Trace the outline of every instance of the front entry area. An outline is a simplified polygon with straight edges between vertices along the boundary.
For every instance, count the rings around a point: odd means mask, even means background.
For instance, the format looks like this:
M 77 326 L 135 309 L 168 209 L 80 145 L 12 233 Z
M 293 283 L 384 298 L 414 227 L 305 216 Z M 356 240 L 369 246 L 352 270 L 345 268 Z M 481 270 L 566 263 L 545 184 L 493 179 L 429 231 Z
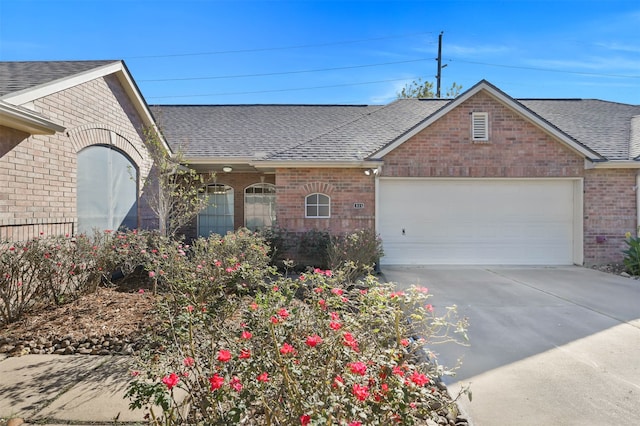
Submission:
M 534 265 L 566 265 L 582 263 L 582 181 L 578 179 L 470 179 L 466 178 L 448 179 L 426 178 L 380 178 L 378 183 L 377 210 L 377 229 L 382 239 L 385 254 L 381 261 L 382 265 L 407 264 L 467 264 Z

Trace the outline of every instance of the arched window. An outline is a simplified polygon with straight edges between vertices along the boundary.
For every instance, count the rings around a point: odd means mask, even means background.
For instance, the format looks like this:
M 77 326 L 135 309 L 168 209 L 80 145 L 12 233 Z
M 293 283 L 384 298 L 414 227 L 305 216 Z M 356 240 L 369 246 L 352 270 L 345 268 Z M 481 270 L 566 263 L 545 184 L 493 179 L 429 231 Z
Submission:
M 260 183 L 251 185 L 245 189 L 245 206 L 244 210 L 245 216 L 245 225 L 247 228 L 255 231 L 261 229 L 268 228 L 274 225 L 276 217 L 275 201 L 276 201 L 275 185 L 267 183 Z
M 330 197 L 324 194 L 318 193 L 314 193 L 306 196 L 305 201 L 305 218 L 330 218 Z
M 95 229 L 104 230 L 108 229 L 115 230 L 122 228 L 134 229 L 138 227 L 138 185 L 138 171 L 133 162 L 121 152 L 109 146 L 97 145 L 92 145 L 81 150 L 77 156 L 77 198 L 78 232 L 83 233 L 90 233 Z
M 230 231 L 234 231 L 234 191 L 232 187 L 221 184 L 212 184 L 207 186 L 206 192 L 209 197 L 208 206 L 198 214 L 198 235 L 202 237 L 207 237 L 213 233 L 223 235 Z

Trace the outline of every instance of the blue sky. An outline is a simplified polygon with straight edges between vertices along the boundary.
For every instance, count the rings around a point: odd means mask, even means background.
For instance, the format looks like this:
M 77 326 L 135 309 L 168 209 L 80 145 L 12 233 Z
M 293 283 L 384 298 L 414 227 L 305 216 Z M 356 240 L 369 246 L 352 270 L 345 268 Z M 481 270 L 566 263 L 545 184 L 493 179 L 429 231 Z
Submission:
M 637 0 L 473 1 L 326 1 L 104 0 L 0 0 L 0 60 L 55 60 L 124 59 L 149 104 L 244 104 L 248 103 L 333 104 L 383 104 L 392 101 L 402 86 L 416 78 L 435 82 L 438 35 L 443 31 L 442 93 L 455 82 L 467 89 L 484 78 L 515 98 L 593 98 L 640 105 L 640 4 Z

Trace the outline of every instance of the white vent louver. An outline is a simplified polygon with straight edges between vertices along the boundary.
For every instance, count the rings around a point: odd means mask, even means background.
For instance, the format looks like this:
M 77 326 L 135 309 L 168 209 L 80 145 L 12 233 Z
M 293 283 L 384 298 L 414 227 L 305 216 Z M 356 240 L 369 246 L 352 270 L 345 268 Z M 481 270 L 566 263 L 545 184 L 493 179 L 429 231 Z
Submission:
M 472 112 L 472 137 L 473 141 L 486 141 L 490 138 L 488 136 L 489 131 L 488 126 L 488 113 L 484 112 Z

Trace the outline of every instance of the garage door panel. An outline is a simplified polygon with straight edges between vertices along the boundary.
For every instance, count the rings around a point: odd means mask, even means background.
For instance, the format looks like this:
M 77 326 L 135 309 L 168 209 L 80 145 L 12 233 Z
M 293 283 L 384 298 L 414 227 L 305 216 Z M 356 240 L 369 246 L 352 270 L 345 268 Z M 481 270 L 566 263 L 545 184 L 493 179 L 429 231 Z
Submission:
M 385 253 L 382 264 L 571 264 L 573 258 L 574 184 L 573 180 L 462 180 L 458 181 L 414 179 L 381 179 L 379 189 L 378 222 Z

